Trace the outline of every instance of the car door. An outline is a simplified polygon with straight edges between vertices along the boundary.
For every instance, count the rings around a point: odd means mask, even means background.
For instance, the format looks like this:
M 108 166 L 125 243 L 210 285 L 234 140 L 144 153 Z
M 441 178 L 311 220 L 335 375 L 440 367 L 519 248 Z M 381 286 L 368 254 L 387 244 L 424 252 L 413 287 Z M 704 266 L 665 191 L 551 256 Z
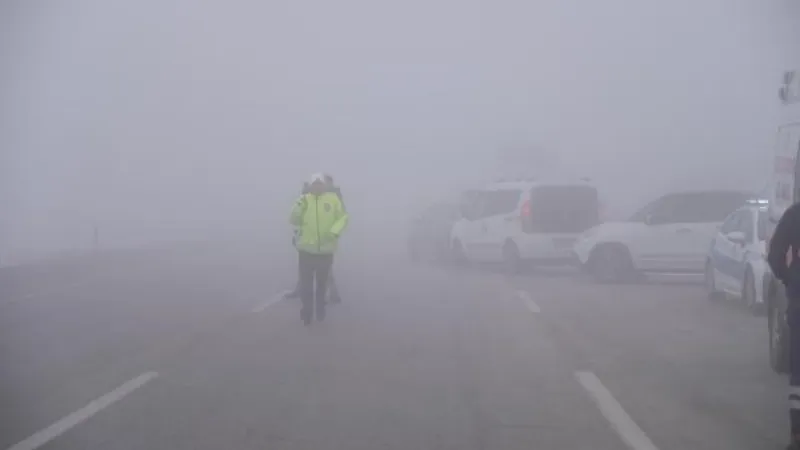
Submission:
M 750 196 L 746 193 L 730 191 L 708 191 L 684 194 L 675 211 L 675 219 L 678 225 L 677 232 L 680 238 L 676 243 L 676 248 L 680 253 L 681 270 L 700 272 L 704 270 L 705 259 L 709 248 L 725 218 L 742 206 Z M 749 223 L 749 221 L 741 220 L 741 224 Z
M 679 223 L 675 216 L 678 206 L 682 200 L 680 194 L 671 194 L 661 198 L 647 207 L 639 216 L 644 225 L 631 227 L 630 249 L 637 261 L 638 268 L 653 271 L 666 271 L 677 270 L 684 265 L 681 261 L 686 258 L 685 247 L 681 242 L 690 230 L 683 224 Z
M 751 219 L 749 211 L 741 210 L 730 215 L 721 225 L 713 242 L 710 255 L 714 272 L 714 279 L 719 290 L 729 293 L 736 293 L 741 292 L 741 286 L 743 270 L 743 254 L 741 243 L 733 241 L 730 237 L 732 233 L 746 233 L 746 222 Z
M 517 189 L 501 189 L 487 192 L 487 208 L 484 215 L 482 229 L 481 244 L 483 257 L 488 261 L 502 261 L 503 255 L 503 247 L 508 236 L 512 235 L 513 226 L 519 227 L 518 215 L 516 213 L 522 191 Z
M 747 271 L 748 262 L 754 255 L 761 255 L 761 249 L 757 233 L 757 226 L 758 214 L 757 210 L 749 208 L 742 211 L 741 226 L 740 230 L 744 235 L 744 241 L 737 246 L 734 256 L 736 261 L 736 268 L 734 276 L 737 281 L 734 286 L 735 290 L 732 293 L 736 295 L 741 295 Z

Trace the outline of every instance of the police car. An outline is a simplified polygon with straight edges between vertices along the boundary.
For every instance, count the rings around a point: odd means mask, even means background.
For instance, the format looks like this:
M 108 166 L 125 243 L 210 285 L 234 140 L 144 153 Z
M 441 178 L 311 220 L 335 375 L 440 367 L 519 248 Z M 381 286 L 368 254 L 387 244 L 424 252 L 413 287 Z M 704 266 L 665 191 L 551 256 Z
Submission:
M 766 200 L 754 200 L 732 213 L 721 225 L 711 245 L 706 262 L 705 282 L 709 298 L 735 298 L 743 301 L 752 312 L 763 311 L 765 287 L 769 282 L 770 271 L 766 262 L 766 246 L 768 213 Z
M 549 264 L 565 264 L 571 262 L 572 246 L 581 233 L 599 223 L 601 214 L 601 204 L 597 190 L 588 179 L 568 180 L 531 180 L 525 180 L 497 182 L 479 189 L 469 190 L 462 194 L 460 217 L 453 226 L 451 234 L 451 251 L 456 262 L 503 263 L 509 272 L 516 272 L 526 263 Z
M 702 274 L 707 252 L 719 226 L 730 213 L 752 198 L 752 194 L 735 191 L 717 190 L 713 191 L 690 191 L 667 194 L 647 204 L 626 221 L 605 223 L 587 231 L 575 245 L 574 253 L 581 267 L 601 282 L 616 282 L 637 280 L 642 273 L 653 272 L 693 273 Z

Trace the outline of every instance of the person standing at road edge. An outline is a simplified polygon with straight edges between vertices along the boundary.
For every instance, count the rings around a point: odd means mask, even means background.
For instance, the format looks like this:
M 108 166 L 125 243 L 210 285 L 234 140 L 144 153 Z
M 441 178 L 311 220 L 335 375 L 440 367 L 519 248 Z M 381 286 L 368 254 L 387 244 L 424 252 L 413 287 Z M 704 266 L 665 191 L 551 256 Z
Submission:
M 290 223 L 299 229 L 296 244 L 299 255 L 300 283 L 302 304 L 301 318 L 305 325 L 310 325 L 312 318 L 316 315 L 317 320 L 323 320 L 325 316 L 325 296 L 328 278 L 338 244 L 339 237 L 347 225 L 349 219 L 338 196 L 329 190 L 324 174 L 319 173 L 312 176 L 309 182 L 309 192 L 299 197 L 291 211 Z
M 800 450 L 800 203 L 796 203 L 787 209 L 779 221 L 769 242 L 769 249 L 767 257 L 768 263 L 775 277 L 785 285 L 788 304 L 786 314 L 789 331 L 789 370 L 790 378 L 788 399 L 789 403 L 790 433 L 790 443 L 787 450 Z

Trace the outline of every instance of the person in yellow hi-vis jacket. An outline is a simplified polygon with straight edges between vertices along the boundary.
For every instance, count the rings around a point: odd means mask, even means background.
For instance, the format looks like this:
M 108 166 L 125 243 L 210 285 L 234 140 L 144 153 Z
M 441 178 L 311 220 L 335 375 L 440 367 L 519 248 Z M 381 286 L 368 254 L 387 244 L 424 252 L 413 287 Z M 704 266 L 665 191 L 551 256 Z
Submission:
M 349 219 L 338 195 L 329 191 L 324 174 L 320 173 L 311 177 L 308 191 L 297 200 L 291 212 L 290 221 L 299 231 L 295 244 L 299 254 L 300 293 L 302 301 L 301 318 L 305 325 L 310 325 L 312 318 L 316 315 L 317 320 L 323 320 L 325 316 L 327 282 L 338 245 L 339 237 L 346 227 Z

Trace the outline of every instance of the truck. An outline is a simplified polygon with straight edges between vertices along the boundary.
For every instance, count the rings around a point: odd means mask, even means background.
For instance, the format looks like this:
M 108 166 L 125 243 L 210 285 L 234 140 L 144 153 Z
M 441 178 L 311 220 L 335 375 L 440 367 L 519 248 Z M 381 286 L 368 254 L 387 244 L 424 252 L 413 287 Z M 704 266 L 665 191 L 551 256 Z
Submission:
M 772 171 L 769 188 L 768 225 L 767 237 L 771 236 L 779 220 L 788 207 L 800 200 L 800 146 L 800 70 L 786 71 L 778 93 L 781 104 L 780 124 L 777 129 L 773 155 Z M 773 276 L 769 276 L 764 279 L 769 333 L 769 359 L 772 369 L 779 373 L 786 373 L 788 369 L 789 351 L 789 337 L 786 311 L 788 303 L 783 285 Z

